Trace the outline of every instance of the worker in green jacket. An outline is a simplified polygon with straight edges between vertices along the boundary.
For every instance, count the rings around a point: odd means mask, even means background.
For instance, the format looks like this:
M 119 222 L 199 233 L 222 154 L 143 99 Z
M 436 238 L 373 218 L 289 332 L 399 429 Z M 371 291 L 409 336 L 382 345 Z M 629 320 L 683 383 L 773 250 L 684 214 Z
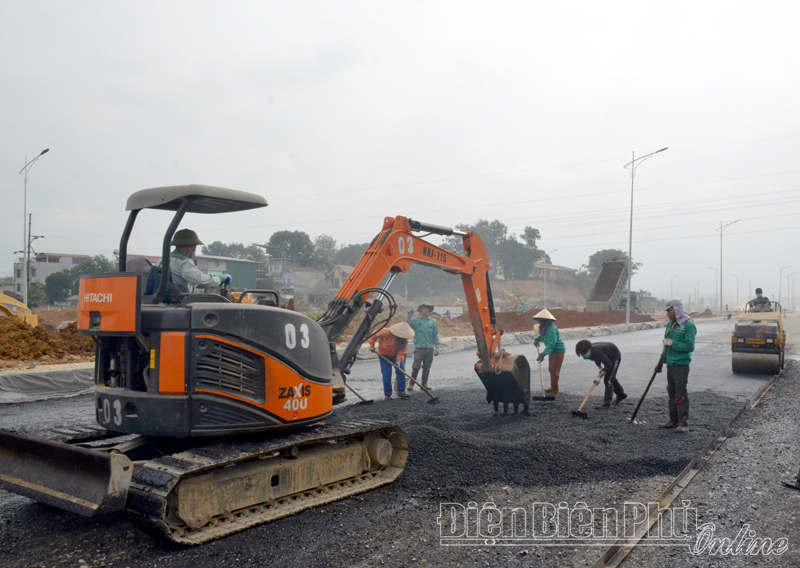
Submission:
M 689 415 L 688 383 L 689 367 L 694 349 L 697 330 L 693 322 L 684 312 L 681 300 L 670 300 L 666 306 L 666 312 L 670 321 L 666 327 L 663 344 L 667 350 L 664 361 L 667 365 L 669 421 L 658 426 L 661 428 L 673 428 L 676 433 L 689 433 L 688 419 Z M 662 371 L 663 363 L 657 369 L 657 373 Z
M 416 380 L 421 367 L 422 373 L 421 383 L 424 388 L 430 389 L 428 382 L 430 370 L 434 356 L 438 355 L 440 346 L 437 322 L 429 316 L 434 310 L 434 305 L 428 302 L 422 302 L 417 309 L 420 315 L 409 322 L 415 333 L 414 340 L 414 360 L 412 368 L 412 377 Z M 413 389 L 413 384 L 408 386 L 409 391 Z
M 539 323 L 539 335 L 534 341 L 534 345 L 538 348 L 541 343 L 545 343 L 545 349 L 537 356 L 537 361 L 541 364 L 547 355 L 549 359 L 548 369 L 550 377 L 550 388 L 545 390 L 545 396 L 551 397 L 555 397 L 559 391 L 558 383 L 560 376 L 560 371 L 564 358 L 566 349 L 564 344 L 560 337 L 560 333 L 555 324 L 556 318 L 546 309 L 544 309 L 532 317 Z

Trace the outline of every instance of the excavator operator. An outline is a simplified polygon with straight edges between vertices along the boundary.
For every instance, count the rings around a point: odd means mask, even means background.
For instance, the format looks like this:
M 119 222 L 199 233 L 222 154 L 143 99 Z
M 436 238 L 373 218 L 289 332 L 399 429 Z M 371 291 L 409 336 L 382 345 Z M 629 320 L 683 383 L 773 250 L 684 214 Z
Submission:
M 214 288 L 231 282 L 231 275 L 215 276 L 206 274 L 199 270 L 192 259 L 194 258 L 197 245 L 205 244 L 199 238 L 196 232 L 190 229 L 181 229 L 174 234 L 171 245 L 176 247 L 170 255 L 170 270 L 173 283 L 178 286 L 183 286 L 190 294 L 196 288 Z

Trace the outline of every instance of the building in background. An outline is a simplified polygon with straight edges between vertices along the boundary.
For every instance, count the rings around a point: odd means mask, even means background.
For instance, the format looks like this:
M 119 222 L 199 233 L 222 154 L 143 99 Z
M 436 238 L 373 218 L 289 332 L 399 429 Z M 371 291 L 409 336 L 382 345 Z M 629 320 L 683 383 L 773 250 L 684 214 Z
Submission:
M 85 255 L 46 253 L 40 253 L 30 258 L 30 265 L 29 284 L 33 284 L 38 283 L 44 285 L 47 277 L 51 274 L 71 269 L 75 266 L 91 258 L 91 256 Z M 14 293 L 22 294 L 22 279 L 24 266 L 24 262 L 21 258 L 14 262 Z
M 336 265 L 325 274 L 328 284 L 329 290 L 335 294 L 340 288 L 354 270 L 354 267 L 347 265 Z
M 217 256 L 205 255 L 199 255 L 194 257 L 197 266 L 201 271 L 213 276 L 221 276 L 226 273 L 231 276 L 231 286 L 235 289 L 257 289 L 257 279 L 259 269 L 263 263 L 259 261 L 248 260 Z

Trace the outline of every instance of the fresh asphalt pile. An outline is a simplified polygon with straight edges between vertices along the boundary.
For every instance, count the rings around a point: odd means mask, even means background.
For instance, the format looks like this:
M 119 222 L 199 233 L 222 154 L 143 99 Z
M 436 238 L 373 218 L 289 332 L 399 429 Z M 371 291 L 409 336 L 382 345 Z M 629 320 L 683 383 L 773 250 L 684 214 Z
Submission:
M 651 393 L 637 416 L 646 423 L 638 426 L 627 421 L 637 400 L 633 395 L 620 407 L 605 411 L 593 409 L 594 398 L 587 405 L 588 421 L 572 417 L 582 398 L 563 394 L 554 402 L 534 403 L 528 418 L 521 414 L 493 417 L 483 389 L 478 384 L 473 388 L 435 390 L 442 402 L 428 405 L 426 394 L 415 391 L 410 400 L 379 401 L 371 405 L 350 405 L 335 410 L 333 419 L 372 418 L 396 422 L 407 432 L 410 450 L 407 467 L 395 484 L 263 525 L 199 547 L 183 548 L 158 542 L 131 526 L 123 514 L 97 519 L 86 519 L 0 491 L 0 565 L 8 567 L 49 566 L 240 566 L 244 565 L 361 566 L 408 566 L 414 564 L 437 566 L 585 565 L 601 555 L 602 547 L 481 546 L 441 546 L 438 520 L 440 503 L 494 502 L 501 507 L 529 507 L 535 502 L 586 502 L 589 507 L 620 507 L 624 500 L 648 502 L 703 449 L 712 437 L 740 410 L 742 403 L 706 392 L 692 393 L 691 434 L 681 435 L 655 428 L 666 416 L 665 396 Z M 91 423 L 93 398 L 85 396 L 72 399 L 5 406 L 0 428 L 33 429 L 49 425 Z

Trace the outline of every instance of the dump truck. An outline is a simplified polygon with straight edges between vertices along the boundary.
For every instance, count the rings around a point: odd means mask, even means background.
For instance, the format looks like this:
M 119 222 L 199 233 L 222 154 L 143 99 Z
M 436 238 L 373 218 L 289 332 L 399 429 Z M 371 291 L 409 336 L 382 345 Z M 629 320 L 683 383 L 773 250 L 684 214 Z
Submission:
M 732 362 L 732 371 L 736 374 L 776 374 L 783 368 L 786 337 L 782 319 L 782 306 L 777 302 L 749 302 L 745 307 L 745 312 L 737 319 L 731 338 Z
M 279 306 L 277 294 L 264 290 L 243 290 L 233 302 L 228 292 L 167 293 L 170 281 L 170 243 L 185 213 L 217 214 L 266 207 L 263 196 L 203 184 L 146 189 L 131 195 L 126 206 L 130 213 L 119 245 L 119 272 L 82 276 L 79 289 L 78 330 L 95 339 L 95 415 L 98 426 L 25 433 L 0 432 L 0 487 L 85 516 L 124 508 L 132 522 L 151 534 L 182 544 L 199 544 L 277 518 L 390 483 L 402 473 L 408 454 L 407 437 L 397 424 L 370 420 L 337 421 L 332 406 L 345 402 L 345 381 L 363 342 L 386 325 L 398 308 L 388 289 L 395 278 L 416 263 L 440 268 L 461 278 L 478 347 L 477 375 L 486 387 L 488 403 L 529 407 L 530 371 L 526 358 L 506 353 L 501 346 L 502 330 L 497 328 L 488 277 L 489 258 L 480 236 L 402 217 L 385 217 L 382 228 L 318 321 Z M 163 238 L 160 285 L 152 295 L 143 294 L 146 274 L 128 270 L 127 245 L 139 213 L 148 208 L 175 212 Z M 433 245 L 414 233 L 461 236 L 465 253 L 461 256 Z M 362 320 L 340 356 L 335 344 L 348 325 L 359 314 Z
M 607 260 L 602 263 L 600 272 L 587 300 L 587 312 L 613 311 L 626 308 L 627 296 L 627 288 L 628 268 L 626 259 L 615 258 Z M 632 311 L 636 311 L 638 305 L 636 295 L 633 291 L 631 295 Z

